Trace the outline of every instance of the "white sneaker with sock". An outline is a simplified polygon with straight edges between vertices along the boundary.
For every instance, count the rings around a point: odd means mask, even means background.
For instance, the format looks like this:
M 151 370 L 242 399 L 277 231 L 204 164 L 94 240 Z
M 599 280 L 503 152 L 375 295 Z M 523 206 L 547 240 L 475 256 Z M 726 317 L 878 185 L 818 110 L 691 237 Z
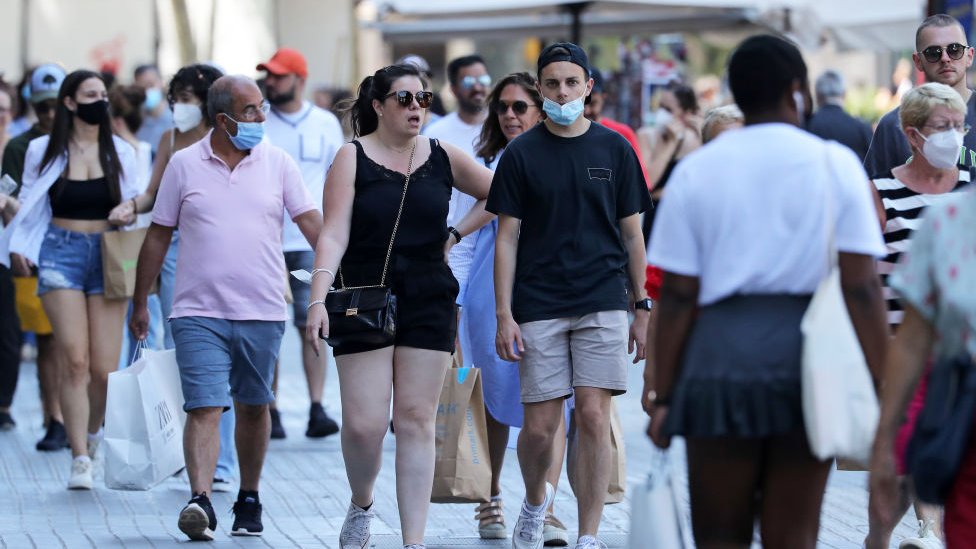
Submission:
M 73 459 L 71 467 L 71 474 L 68 483 L 68 489 L 75 490 L 90 490 L 93 488 L 92 461 L 88 456 L 79 456 Z
M 540 507 L 531 507 L 525 499 L 515 526 L 512 541 L 513 549 L 541 549 L 544 544 L 543 532 L 547 509 L 555 498 L 555 491 L 552 485 L 547 482 L 545 499 Z
M 368 509 L 363 509 L 350 502 L 345 521 L 341 529 L 339 539 L 341 549 L 364 549 L 369 544 L 370 536 L 370 523 L 374 515 L 373 507 L 372 503 Z

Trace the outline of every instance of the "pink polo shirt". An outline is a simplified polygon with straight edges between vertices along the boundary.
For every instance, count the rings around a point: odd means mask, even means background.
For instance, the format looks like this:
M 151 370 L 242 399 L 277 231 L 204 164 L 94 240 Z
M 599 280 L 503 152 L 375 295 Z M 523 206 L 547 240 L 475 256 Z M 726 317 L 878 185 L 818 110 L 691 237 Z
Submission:
M 300 170 L 285 151 L 266 142 L 259 144 L 232 170 L 212 152 L 209 133 L 205 138 L 173 155 L 165 170 L 152 214 L 154 223 L 168 227 L 179 227 L 180 239 L 171 318 L 197 316 L 236 320 L 284 321 L 288 318 L 284 299 L 286 278 L 282 247 L 282 211 L 286 210 L 292 219 L 315 208 L 314 201 L 304 184 Z

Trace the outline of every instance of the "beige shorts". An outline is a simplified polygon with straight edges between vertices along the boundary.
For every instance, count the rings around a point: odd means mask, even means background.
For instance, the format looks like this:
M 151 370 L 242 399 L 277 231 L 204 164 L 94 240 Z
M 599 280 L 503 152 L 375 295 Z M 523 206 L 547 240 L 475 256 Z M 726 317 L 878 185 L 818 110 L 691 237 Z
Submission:
M 521 401 L 527 404 L 572 396 L 574 387 L 593 387 L 607 389 L 615 396 L 626 392 L 627 379 L 629 324 L 627 311 L 612 310 L 573 317 L 522 323 L 520 329 L 525 349 L 520 362 Z

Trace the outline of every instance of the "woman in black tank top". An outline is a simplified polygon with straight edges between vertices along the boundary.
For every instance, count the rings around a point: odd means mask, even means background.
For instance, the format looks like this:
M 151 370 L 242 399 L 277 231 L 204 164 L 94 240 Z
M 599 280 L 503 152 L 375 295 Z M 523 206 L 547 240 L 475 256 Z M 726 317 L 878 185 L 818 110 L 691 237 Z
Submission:
M 340 534 L 340 546 L 362 546 L 369 539 L 369 522 L 374 513 L 372 488 L 380 467 L 382 446 L 393 392 L 393 420 L 397 436 L 398 500 L 404 546 L 422 547 L 434 469 L 434 422 L 438 398 L 455 343 L 457 282 L 446 263 L 447 251 L 462 237 L 476 230 L 493 218 L 483 210 L 493 173 L 455 147 L 418 136 L 431 98 L 415 66 L 395 65 L 381 69 L 361 83 L 358 96 L 348 109 L 357 140 L 339 149 L 326 181 L 324 199 L 324 227 L 317 244 L 306 337 L 317 350 L 320 336 L 330 333 L 324 301 L 328 286 L 379 285 L 402 197 L 404 205 L 391 252 L 386 280 L 398 300 L 395 345 L 382 348 L 360 345 L 335 346 L 343 410 L 343 451 L 353 499 Z M 456 227 L 446 227 L 449 200 L 453 186 L 480 200 Z

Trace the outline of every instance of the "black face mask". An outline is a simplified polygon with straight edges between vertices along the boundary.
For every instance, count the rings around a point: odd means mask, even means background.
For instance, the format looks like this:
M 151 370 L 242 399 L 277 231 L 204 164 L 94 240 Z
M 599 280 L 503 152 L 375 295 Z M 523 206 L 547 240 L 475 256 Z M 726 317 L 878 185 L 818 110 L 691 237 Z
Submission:
M 77 104 L 76 115 L 83 121 L 92 125 L 99 125 L 108 118 L 109 112 L 109 102 L 106 100 L 99 100 L 89 103 L 81 103 Z

